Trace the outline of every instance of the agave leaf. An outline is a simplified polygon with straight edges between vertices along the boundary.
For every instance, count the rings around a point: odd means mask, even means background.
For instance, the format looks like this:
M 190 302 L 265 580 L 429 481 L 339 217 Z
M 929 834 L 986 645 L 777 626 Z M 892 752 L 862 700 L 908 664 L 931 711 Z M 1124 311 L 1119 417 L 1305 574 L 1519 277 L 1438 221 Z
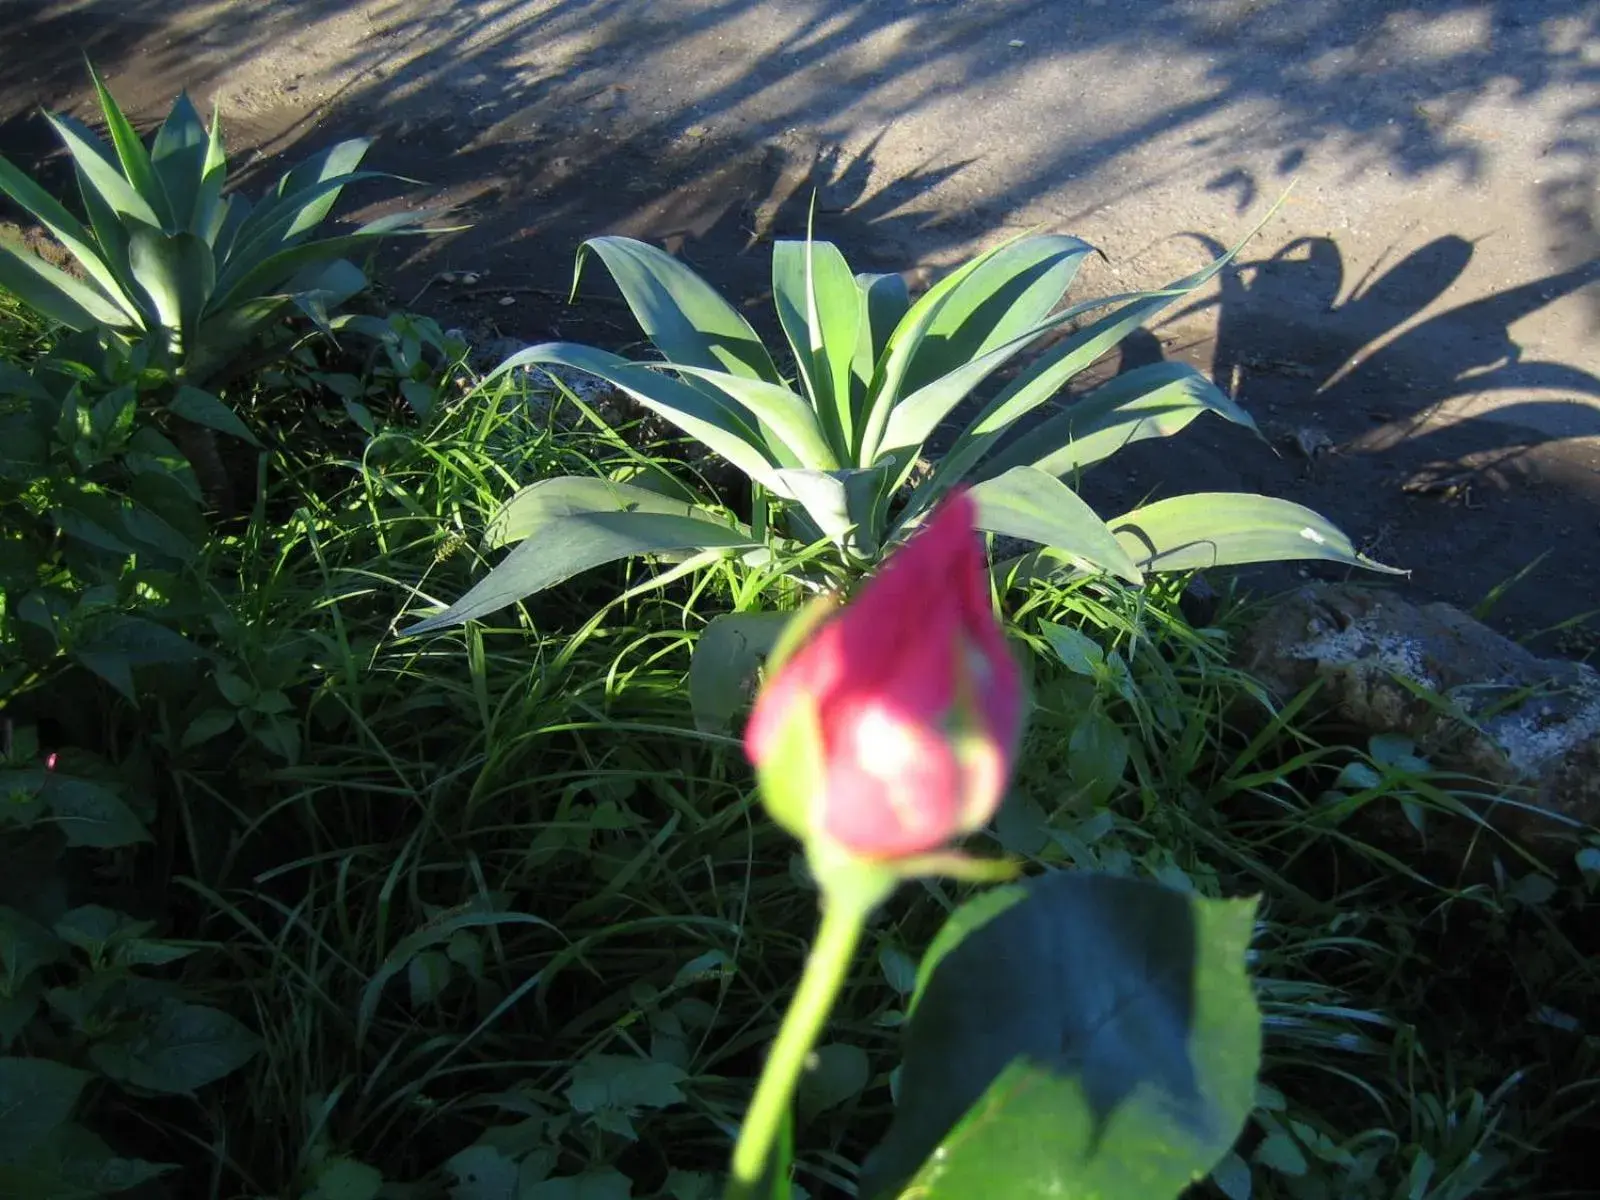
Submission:
M 190 230 L 203 238 L 215 248 L 217 234 L 223 226 L 217 215 L 227 174 L 226 155 L 222 137 L 219 111 L 214 107 L 201 173 L 200 183 L 195 197 Z M 223 262 L 225 257 L 219 253 L 216 261 Z
M 1069 405 L 1064 411 L 1015 438 L 1007 448 L 982 464 L 982 475 L 989 478 L 1026 461 L 1054 476 L 1066 476 L 1106 459 L 1127 444 L 1148 438 L 1171 436 L 1186 427 L 1196 417 L 1209 411 L 1256 432 L 1255 420 L 1199 370 L 1182 362 L 1164 361 L 1130 370 Z
M 599 350 L 572 343 L 546 343 L 528 348 L 510 357 L 491 373 L 490 379 L 517 367 L 530 365 L 565 366 L 581 370 L 612 383 L 683 430 L 752 478 L 780 495 L 787 495 L 777 478 L 760 434 L 750 425 L 747 412 L 712 388 L 696 389 L 660 371 Z
M 248 244 L 260 229 L 307 191 L 328 180 L 347 175 L 354 171 L 370 146 L 371 139 L 351 139 L 332 146 L 297 165 L 278 180 L 275 187 L 262 196 L 239 232 L 235 244 L 241 246 Z M 303 221 L 300 233 L 321 223 L 337 200 L 337 188 L 331 193 L 323 191 L 309 207 L 297 207 L 297 223 Z
M 201 239 L 187 230 L 170 235 L 149 225 L 134 225 L 129 242 L 129 268 L 153 306 L 162 325 L 177 334 L 179 349 L 186 354 L 195 337 L 201 316 L 216 284 L 215 266 L 210 247 Z
M 1045 352 L 1032 362 L 974 418 L 929 480 L 918 491 L 932 497 L 961 477 L 988 453 L 1013 423 L 1054 396 L 1073 377 L 1172 302 L 1200 288 L 1226 266 L 1277 211 L 1281 198 L 1251 232 L 1229 251 L 1201 269 L 1159 291 L 1142 293 L 1122 304 L 1125 297 L 1117 297 L 1120 307 Z
M 1062 235 L 1027 237 L 1004 245 L 956 284 L 927 327 L 908 366 L 900 391 L 907 395 L 1022 334 L 1045 319 L 1061 301 L 1092 246 L 1078 238 Z
M 973 486 L 970 493 L 978 508 L 977 527 L 1000 535 L 1038 543 L 1096 570 L 1110 572 L 1134 584 L 1142 583 L 1143 575 L 1125 547 L 1097 514 L 1062 481 L 1032 466 L 1021 466 Z
M 208 153 L 208 140 L 204 124 L 186 92 L 181 92 L 155 137 L 150 152 L 150 162 L 170 204 L 175 228 L 197 233 L 195 217 Z
M 230 263 L 238 236 L 251 215 L 252 209 L 248 199 L 241 193 L 235 192 L 220 199 L 213 210 L 210 224 L 201 234 L 212 246 L 215 259 L 220 265 Z
M 649 488 L 602 478 L 578 476 L 542 480 L 521 489 L 502 505 L 491 519 L 483 537 L 484 549 L 495 550 L 522 541 L 551 519 L 599 511 L 644 512 L 679 516 L 722 523 L 715 514 L 699 505 L 669 496 Z
M 147 199 L 125 177 L 100 140 L 85 126 L 68 116 L 56 114 L 45 114 L 70 154 L 79 174 L 80 182 L 86 191 L 91 189 L 103 203 L 122 218 L 129 218 L 159 227 L 162 223 L 160 215 Z
M 132 125 L 123 114 L 95 68 L 90 64 L 89 69 L 94 88 L 125 179 L 146 203 L 156 218 L 152 223 L 170 231 L 175 228 L 173 212 L 167 195 L 153 167 L 150 155 Z
M 1325 560 L 1392 574 L 1405 574 L 1361 555 L 1346 535 L 1315 511 L 1282 499 L 1243 493 L 1195 493 L 1157 501 L 1106 522 L 1131 557 L 1147 571 L 1183 571 L 1270 561 Z
M 128 328 L 131 324 L 129 317 L 93 288 L 31 254 L 0 244 L 0 285 L 38 313 L 73 330 L 87 330 L 102 326 L 114 329 Z
M 0 155 L 0 189 L 44 225 L 71 254 L 110 301 L 125 311 L 130 319 L 137 321 L 139 310 L 101 254 L 92 234 L 62 205 L 6 159 Z
M 696 273 L 660 248 L 630 238 L 608 236 L 588 239 L 581 245 L 576 258 L 573 289 L 575 293 L 588 252 L 599 254 L 641 327 L 667 361 L 781 383 L 782 379 L 763 344 L 745 319 Z
M 857 461 L 867 465 L 874 458 L 892 410 L 898 402 L 904 377 L 928 329 L 951 294 L 961 283 L 991 259 L 1023 236 L 1018 236 L 970 260 L 937 282 L 910 307 L 891 333 L 875 368 L 868 390 L 857 448 Z
M 832 451 L 833 466 L 849 459 L 853 442 L 852 373 L 861 327 L 861 295 L 844 257 L 834 244 L 809 240 L 803 241 L 783 240 L 773 243 L 773 293 L 778 316 L 800 368 L 803 383 Z
M 269 255 L 216 290 L 211 307 L 216 310 L 255 296 L 271 293 L 308 266 L 344 257 L 347 252 L 366 246 L 379 237 L 399 235 L 419 235 L 438 231 L 414 226 L 436 214 L 430 211 L 399 213 L 371 221 L 351 233 L 288 247 Z
M 251 343 L 270 322 L 280 317 L 290 300 L 288 296 L 279 294 L 252 298 L 213 312 L 203 318 L 185 355 L 184 376 L 191 384 L 200 385 L 218 379 L 235 360 L 239 350 Z
M 818 415 L 806 402 L 787 387 L 748 377 L 672 363 L 662 364 L 659 369 L 674 370 L 711 384 L 740 405 L 759 421 L 764 432 L 771 432 L 790 450 L 793 466 L 817 470 L 832 470 L 840 465 L 819 424 Z M 767 444 L 769 450 L 776 450 L 769 437 Z
M 886 350 L 889 337 L 907 313 L 910 303 L 905 277 L 898 274 L 872 274 L 862 273 L 855 280 L 860 297 L 860 324 L 852 366 L 853 421 L 858 424 L 873 377 L 875 366 Z M 852 451 L 858 443 L 852 435 Z
M 237 280 L 275 252 L 295 245 L 304 212 L 352 182 L 392 177 L 379 172 L 360 172 L 326 180 L 297 191 L 289 198 L 276 201 L 263 218 L 263 210 L 258 208 L 246 218 L 229 248 L 229 255 L 218 287 L 225 292 Z M 399 214 L 409 222 L 416 220 L 415 214 Z
M 775 472 L 786 494 L 801 505 L 814 523 L 819 535 L 837 541 L 848 538 L 849 549 L 860 555 L 870 557 L 880 550 L 876 516 L 880 498 L 887 489 L 888 466 L 865 469 L 819 470 L 786 469 Z
M 602 492 L 593 487 L 597 479 L 563 478 L 542 481 L 543 491 L 565 498 L 565 503 L 546 502 L 538 522 L 527 524 L 525 538 L 476 585 L 442 612 L 404 630 L 406 636 L 428 633 L 486 615 L 596 566 L 634 556 L 686 551 L 750 549 L 760 545 L 749 533 L 715 521 L 673 512 L 649 511 L 628 507 L 638 499 L 615 485 Z

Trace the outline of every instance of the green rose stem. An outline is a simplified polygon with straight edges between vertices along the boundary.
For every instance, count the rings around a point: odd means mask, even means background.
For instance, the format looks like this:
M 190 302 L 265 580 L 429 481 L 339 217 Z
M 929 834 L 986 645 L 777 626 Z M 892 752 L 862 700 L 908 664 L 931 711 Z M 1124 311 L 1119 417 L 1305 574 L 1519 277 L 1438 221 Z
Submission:
M 800 1077 L 847 977 L 852 960 L 872 910 L 894 889 L 896 874 L 874 864 L 848 861 L 835 863 L 828 872 L 817 871 L 822 888 L 821 924 L 797 989 L 774 1042 L 739 1133 L 733 1153 L 731 1176 L 724 1200 L 753 1200 L 760 1195 L 760 1187 Z

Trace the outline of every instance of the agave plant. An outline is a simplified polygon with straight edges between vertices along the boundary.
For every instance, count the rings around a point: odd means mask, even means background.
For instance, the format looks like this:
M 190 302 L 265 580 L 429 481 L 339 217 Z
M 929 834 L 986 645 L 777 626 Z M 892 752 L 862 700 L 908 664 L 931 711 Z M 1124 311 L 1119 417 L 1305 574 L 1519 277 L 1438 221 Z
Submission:
M 149 146 L 145 146 L 91 65 L 90 73 L 112 146 L 66 115 L 46 114 L 71 159 L 85 212 L 87 225 L 11 163 L 0 157 L 0 190 L 24 208 L 58 240 L 82 271 L 82 279 L 29 253 L 0 244 L 0 285 L 42 315 L 64 326 L 133 347 L 169 382 L 164 399 L 184 418 L 201 425 L 238 433 L 238 419 L 204 388 L 222 377 L 249 344 L 293 305 L 316 319 L 366 286 L 364 273 L 341 256 L 387 234 L 418 231 L 423 215 L 412 213 L 382 218 L 338 237 L 313 238 L 347 184 L 381 175 L 357 169 L 371 142 L 367 138 L 341 142 L 291 170 L 254 206 L 237 192 L 226 194 L 227 166 L 218 117 L 206 128 L 187 94 L 180 94 Z
M 419 634 L 486 614 L 593 566 L 634 555 L 752 556 L 831 540 L 838 574 L 866 567 L 921 520 L 941 494 L 959 483 L 972 486 L 981 528 L 1040 548 L 1003 566 L 1002 578 L 1041 572 L 1105 572 L 1139 584 L 1147 573 L 1286 559 L 1325 559 L 1379 569 L 1327 520 L 1300 505 L 1256 494 L 1200 494 L 1168 498 L 1103 521 L 1072 489 L 1078 475 L 1132 441 L 1175 434 L 1205 412 L 1255 431 L 1251 416 L 1194 367 L 1165 361 L 1123 373 L 1023 433 L 1017 425 L 1160 309 L 1203 285 L 1233 257 L 1231 253 L 1166 288 L 1060 306 L 1090 246 L 1074 237 L 1038 234 L 1009 241 L 954 270 L 913 303 L 899 275 L 855 275 L 834 245 L 808 239 L 774 244 L 772 295 L 796 368 L 789 380 L 744 318 L 695 273 L 662 250 L 626 237 L 593 237 L 579 250 L 577 272 L 590 252 L 600 256 L 663 362 L 638 362 L 569 342 L 537 345 L 510 357 L 497 371 L 530 365 L 576 369 L 610 382 L 748 475 L 757 501 L 747 524 L 712 504 L 628 483 L 570 476 L 539 481 L 517 493 L 490 523 L 489 548 L 519 543 L 487 576 L 447 609 L 411 628 Z M 931 436 L 996 371 L 1050 335 L 1071 329 L 981 403 L 943 455 L 912 478 Z

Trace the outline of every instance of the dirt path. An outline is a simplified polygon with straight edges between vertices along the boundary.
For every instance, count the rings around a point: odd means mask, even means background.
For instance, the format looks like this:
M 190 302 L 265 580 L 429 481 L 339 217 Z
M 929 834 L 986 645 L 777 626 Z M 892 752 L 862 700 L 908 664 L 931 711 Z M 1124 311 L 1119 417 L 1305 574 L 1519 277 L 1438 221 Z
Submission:
M 215 4 L 11 1 L 0 14 L 0 153 L 35 161 L 49 145 L 33 106 L 82 103 L 82 46 L 141 117 L 157 116 L 180 84 L 222 107 L 231 143 L 259 173 L 342 132 L 379 133 L 378 165 L 429 180 L 476 224 L 394 263 L 402 303 L 443 269 L 488 271 L 484 286 L 531 289 L 466 297 L 431 287 L 418 306 L 525 341 L 557 336 L 621 343 L 634 336 L 625 314 L 602 302 L 562 305 L 574 246 L 592 232 L 624 232 L 665 242 L 761 315 L 769 237 L 803 231 L 804 200 L 819 187 L 819 234 L 839 242 L 859 269 L 932 271 L 1028 225 L 1080 234 L 1106 251 L 1081 284 L 1087 293 L 1166 283 L 1244 233 L 1293 176 L 1295 195 L 1221 286 L 1127 348 L 1125 362 L 1180 354 L 1214 371 L 1275 437 L 1278 453 L 1227 430 L 1194 428 L 1174 441 L 1138 447 L 1092 478 L 1085 494 L 1106 511 L 1157 492 L 1239 488 L 1287 495 L 1326 511 L 1378 556 L 1415 570 L 1409 587 L 1469 605 L 1543 554 L 1543 564 L 1503 602 L 1501 623 L 1529 632 L 1600 605 L 1600 3 L 1565 0 L 606 0 L 223 0 Z

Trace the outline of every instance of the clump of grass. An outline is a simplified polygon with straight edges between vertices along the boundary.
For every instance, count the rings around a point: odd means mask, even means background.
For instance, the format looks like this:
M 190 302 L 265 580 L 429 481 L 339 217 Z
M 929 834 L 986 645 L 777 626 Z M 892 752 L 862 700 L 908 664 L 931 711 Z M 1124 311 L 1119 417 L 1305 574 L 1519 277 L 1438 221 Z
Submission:
M 719 1169 L 813 931 L 814 898 L 792 841 L 758 817 L 738 741 L 694 730 L 684 692 L 691 648 L 711 615 L 778 600 L 772 579 L 726 563 L 651 588 L 642 566 L 595 571 L 465 631 L 406 641 L 407 613 L 460 593 L 483 571 L 477 541 L 492 512 L 518 487 L 548 474 L 682 469 L 671 452 L 555 427 L 516 379 L 457 401 L 425 426 L 392 425 L 359 442 L 300 406 L 263 396 L 253 411 L 273 431 L 254 511 L 216 531 L 204 576 L 220 604 L 216 643 L 289 732 L 182 743 L 196 716 L 227 701 L 216 681 L 143 714 L 114 713 L 109 744 L 158 746 L 159 847 L 117 881 L 164 915 L 165 932 L 209 947 L 186 962 L 186 980 L 262 1035 L 258 1057 L 196 1102 L 144 1107 L 131 1150 L 186 1165 L 185 1194 L 307 1195 L 336 1163 L 442 1189 L 463 1178 L 621 1172 L 639 1195 L 694 1196 Z M 1478 881 L 1426 861 L 1406 829 L 1472 824 L 1469 782 L 1315 737 L 1227 662 L 1236 606 L 1202 630 L 1183 619 L 1175 583 L 1140 591 L 1092 580 L 1033 588 L 1009 613 L 1033 668 L 1036 705 L 1013 796 L 989 846 L 1049 868 L 1136 873 L 1207 893 L 1264 895 L 1255 962 L 1268 1034 L 1261 1107 L 1230 1182 L 1253 1173 L 1256 1197 L 1555 1196 L 1565 1154 L 1595 1122 L 1593 885 L 1600 876 L 1545 873 L 1503 847 L 1501 876 Z M 804 1182 L 813 1194 L 848 1193 L 860 1158 L 887 1122 L 909 969 L 961 889 L 931 882 L 903 892 L 879 919 L 834 1022 L 797 1131 Z M 1358 809 L 1400 817 L 1377 827 L 1353 819 Z

